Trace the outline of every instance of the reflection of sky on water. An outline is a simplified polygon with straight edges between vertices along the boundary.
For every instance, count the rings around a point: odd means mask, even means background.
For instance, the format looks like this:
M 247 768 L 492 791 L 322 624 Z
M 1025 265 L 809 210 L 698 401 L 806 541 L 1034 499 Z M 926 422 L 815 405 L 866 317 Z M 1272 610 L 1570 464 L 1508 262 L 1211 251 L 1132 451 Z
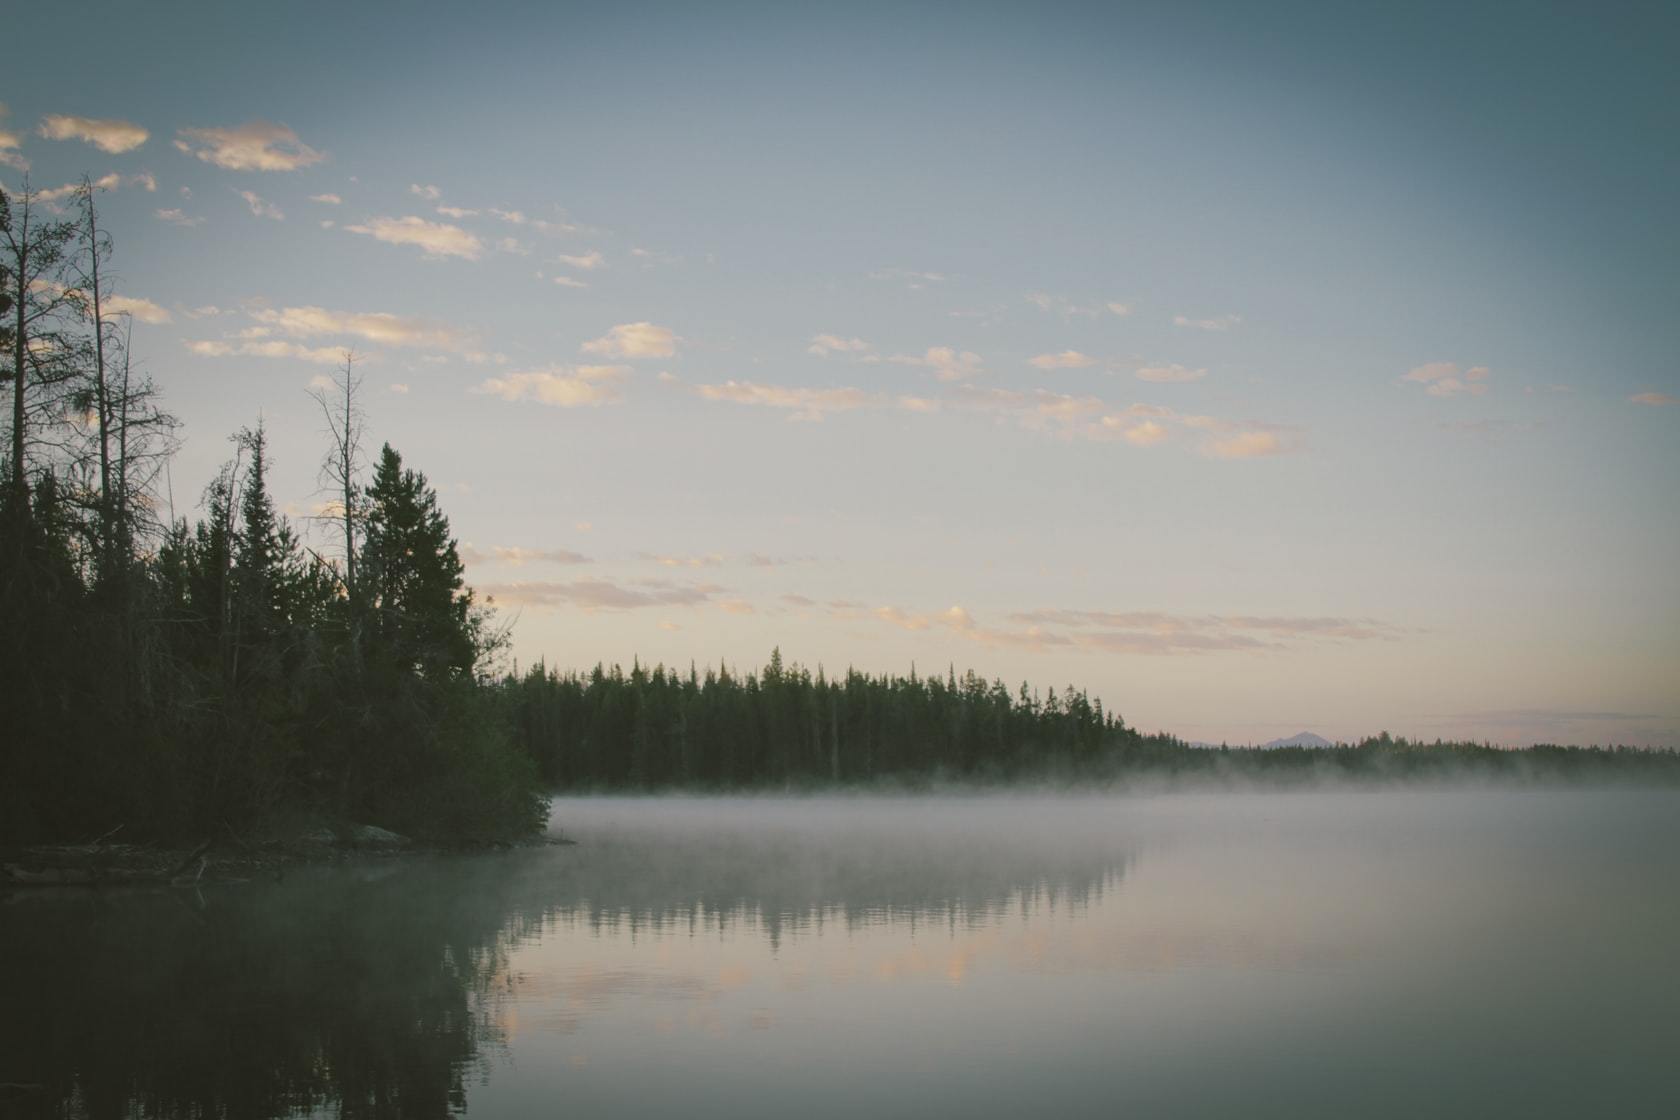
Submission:
M 1652 929 L 1680 932 L 1680 904 L 1652 895 L 1649 844 L 1677 838 L 1667 799 L 1583 794 L 1318 795 L 964 805 L 921 833 L 893 827 L 891 803 L 854 807 L 851 826 L 829 805 L 806 806 L 803 824 L 766 815 L 755 849 L 763 893 L 721 912 L 694 903 L 707 886 L 666 882 L 663 908 L 606 890 L 559 907 L 507 962 L 519 1015 L 503 1022 L 509 1054 L 474 1102 L 515 1114 L 556 1070 L 567 1070 L 565 1095 L 612 1115 L 702 1101 L 702 1115 L 963 1109 L 975 1115 L 1016 1115 L 1053 1102 L 1073 1115 L 1112 1115 L 1115 1108 L 1264 1115 L 1459 1114 L 1522 1102 L 1525 1115 L 1567 1115 L 1615 1085 L 1625 1104 L 1663 1092 L 1658 1028 L 1680 986 L 1652 950 Z M 634 803 L 574 805 L 574 819 L 599 814 L 601 841 L 560 855 L 614 866 L 688 831 L 671 863 L 678 876 L 752 847 L 733 809 L 708 822 L 700 805 L 654 829 L 633 828 Z M 892 900 L 827 893 L 836 884 L 875 882 L 863 869 L 898 852 Z M 1566 1055 L 1574 1083 L 1555 1077 Z
M 1417 792 L 1142 797 L 561 802 L 555 816 L 579 846 L 298 871 L 281 881 L 209 888 L 200 903 L 180 891 L 0 895 L 0 977 L 12 1014 L 0 1017 L 0 1082 L 40 1082 L 46 1114 L 443 1116 L 467 1106 L 471 1116 L 838 1115 L 1165 1115 L 1326 1116 L 1671 1114 L 1680 1086 L 1671 1061 L 1680 978 L 1670 959 L 1680 933 L 1680 822 L 1672 794 Z

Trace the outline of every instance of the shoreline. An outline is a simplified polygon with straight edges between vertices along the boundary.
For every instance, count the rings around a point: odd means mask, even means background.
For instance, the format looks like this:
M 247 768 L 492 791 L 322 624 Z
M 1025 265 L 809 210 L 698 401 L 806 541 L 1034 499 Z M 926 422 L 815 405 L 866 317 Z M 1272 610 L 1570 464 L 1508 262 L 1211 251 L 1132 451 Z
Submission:
M 183 888 L 281 879 L 291 870 L 364 861 L 453 854 L 487 853 L 525 848 L 574 845 L 574 840 L 545 834 L 524 842 L 489 842 L 480 844 L 430 845 L 385 832 L 391 839 L 357 840 L 353 831 L 346 839 L 325 839 L 318 835 L 289 840 L 220 845 L 207 842 L 191 848 L 96 842 L 70 845 L 22 845 L 0 849 L 0 892 L 44 888 L 99 888 L 118 887 Z

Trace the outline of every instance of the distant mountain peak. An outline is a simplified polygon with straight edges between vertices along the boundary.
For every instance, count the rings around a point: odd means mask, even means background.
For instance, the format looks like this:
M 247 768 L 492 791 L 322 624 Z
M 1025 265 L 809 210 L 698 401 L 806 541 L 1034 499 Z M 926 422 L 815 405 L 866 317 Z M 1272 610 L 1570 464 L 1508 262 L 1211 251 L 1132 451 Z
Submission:
M 1309 731 L 1303 731 L 1291 737 L 1274 739 L 1259 745 L 1261 749 L 1291 747 L 1321 748 L 1335 746 L 1333 742 Z

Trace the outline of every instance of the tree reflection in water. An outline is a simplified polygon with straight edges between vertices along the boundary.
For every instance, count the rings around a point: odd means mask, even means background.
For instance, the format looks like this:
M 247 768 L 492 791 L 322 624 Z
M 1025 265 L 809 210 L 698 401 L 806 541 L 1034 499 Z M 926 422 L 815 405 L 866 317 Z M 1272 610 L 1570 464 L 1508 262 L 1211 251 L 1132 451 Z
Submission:
M 1127 858 L 1110 844 L 1000 836 L 1000 830 L 782 826 L 691 820 L 603 833 L 578 846 L 463 857 L 417 858 L 291 872 L 281 881 L 223 885 L 203 890 L 43 891 L 0 895 L 0 966 L 8 1009 L 0 1018 L 0 1111 L 28 1116 L 261 1118 L 319 1112 L 350 1117 L 443 1117 L 463 1111 L 470 1079 L 490 1076 L 505 1002 L 518 998 L 507 981 L 507 955 L 555 919 L 587 923 L 603 936 L 634 937 L 649 927 L 701 929 L 779 941 L 820 926 L 896 923 L 980 924 L 1009 909 L 1086 905 L 1117 883 Z

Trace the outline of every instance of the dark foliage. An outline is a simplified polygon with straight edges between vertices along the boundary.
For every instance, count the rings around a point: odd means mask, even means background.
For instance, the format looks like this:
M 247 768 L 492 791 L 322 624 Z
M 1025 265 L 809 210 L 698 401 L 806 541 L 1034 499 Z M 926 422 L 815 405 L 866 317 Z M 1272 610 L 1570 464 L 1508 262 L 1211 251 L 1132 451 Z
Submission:
M 347 554 L 332 563 L 305 549 L 267 491 L 268 445 L 261 427 L 236 435 L 234 458 L 207 487 L 201 520 L 163 525 L 156 520 L 158 467 L 173 449 L 174 420 L 159 409 L 151 382 L 132 373 L 123 335 L 100 310 L 99 265 L 110 252 L 109 237 L 96 226 L 92 185 L 83 185 L 77 221 L 42 222 L 30 191 L 0 195 L 0 290 L 6 297 L 0 376 L 10 404 L 0 485 L 0 843 L 87 839 L 121 827 L 127 840 L 232 840 L 281 822 L 366 822 L 440 841 L 496 840 L 538 831 L 546 814 L 534 764 L 515 741 L 480 676 L 498 638 L 462 581 L 462 563 L 434 490 L 387 445 L 366 491 L 354 483 L 355 451 L 339 448 L 347 506 Z M 347 359 L 345 409 L 355 410 Z M 352 584 L 351 567 L 370 573 Z
M 1142 734 L 1076 687 L 1039 696 L 1024 683 L 1017 692 L 973 674 L 874 676 L 849 670 L 840 678 L 784 664 L 778 650 L 760 673 L 739 675 L 722 668 L 676 673 L 662 667 L 596 668 L 586 676 L 537 668 L 502 681 L 499 688 L 518 735 L 552 786 L 570 790 L 734 789 L 890 784 L 919 787 L 939 782 L 1081 782 L 1163 778 L 1271 780 L 1502 777 L 1541 779 L 1611 777 L 1649 781 L 1680 781 L 1680 755 L 1676 752 L 1543 746 L 1517 752 L 1477 743 L 1420 743 L 1383 734 L 1352 746 L 1260 750 L 1193 747 L 1167 734 Z

